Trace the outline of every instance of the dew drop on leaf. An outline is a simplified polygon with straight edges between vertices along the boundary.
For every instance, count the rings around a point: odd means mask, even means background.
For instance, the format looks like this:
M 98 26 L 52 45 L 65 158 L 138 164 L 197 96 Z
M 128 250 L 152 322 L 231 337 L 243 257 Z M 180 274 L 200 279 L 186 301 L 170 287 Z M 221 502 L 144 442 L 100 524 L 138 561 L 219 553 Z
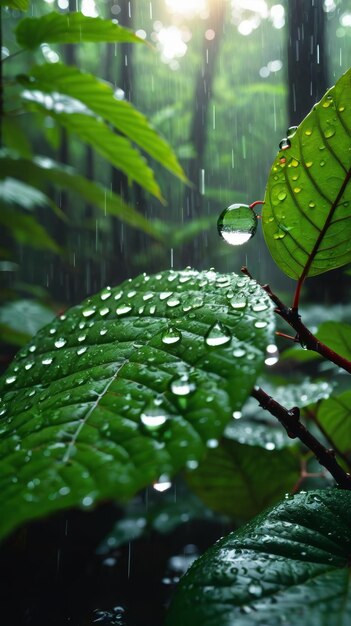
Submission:
M 186 396 L 195 391 L 196 387 L 195 383 L 189 380 L 189 376 L 186 374 L 184 374 L 178 377 L 177 377 L 171 381 L 170 388 L 173 394 L 179 396 Z
M 165 411 L 160 408 L 154 407 L 147 409 L 140 415 L 140 420 L 144 428 L 149 431 L 157 431 L 160 427 L 164 425 L 169 418 Z
M 163 334 L 161 339 L 164 344 L 172 344 L 179 343 L 181 339 L 181 332 L 176 329 L 177 328 L 169 327 Z
M 215 347 L 227 344 L 231 339 L 231 334 L 229 330 L 224 325 L 217 321 L 209 330 L 205 337 L 205 343 L 211 347 Z
M 49 357 L 42 359 L 42 364 L 45 365 L 49 365 L 53 362 L 53 358 Z
M 242 245 L 255 235 L 257 227 L 257 217 L 253 209 L 251 209 L 248 205 L 236 204 L 231 205 L 221 213 L 218 219 L 217 224 L 218 231 L 221 237 L 228 243 L 232 245 Z
M 64 346 L 66 344 L 66 340 L 64 338 L 60 338 L 56 340 L 54 344 L 56 348 L 60 348 Z
M 279 149 L 281 150 L 285 150 L 291 147 L 291 143 L 289 139 L 290 138 L 284 138 L 280 141 L 279 145 Z
M 5 380 L 6 384 L 11 384 L 15 382 L 16 380 L 16 376 L 8 376 Z
M 85 318 L 92 316 L 95 312 L 95 308 L 90 307 L 86 307 L 88 308 L 83 309 L 82 313 Z
M 128 313 L 132 310 L 132 307 L 129 305 L 125 304 L 121 304 L 116 310 L 116 314 L 120 316 L 124 315 Z
M 292 126 L 287 129 L 287 138 L 291 138 L 296 132 L 298 127 L 296 126 Z

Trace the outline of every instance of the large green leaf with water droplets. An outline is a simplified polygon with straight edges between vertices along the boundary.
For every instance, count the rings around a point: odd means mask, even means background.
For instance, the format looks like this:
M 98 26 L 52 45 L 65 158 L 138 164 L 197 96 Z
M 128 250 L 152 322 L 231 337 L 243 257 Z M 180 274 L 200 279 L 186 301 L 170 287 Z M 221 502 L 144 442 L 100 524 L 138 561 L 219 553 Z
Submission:
M 89 506 L 104 498 L 125 499 L 160 477 L 163 481 L 185 466 L 192 468 L 203 458 L 208 448 L 215 445 L 233 411 L 240 409 L 250 391 L 263 364 L 266 344 L 272 341 L 272 309 L 269 299 L 259 285 L 245 277 L 187 270 L 181 272 L 171 271 L 127 281 L 117 288 L 107 289 L 72 309 L 37 334 L 31 344 L 19 352 L 15 360 L 0 382 L 1 397 L 0 490 L 2 501 L 0 531 L 3 535 L 21 522 L 70 506 Z
M 25 84 L 29 90 L 39 90 L 48 94 L 59 93 L 77 99 L 88 107 L 92 111 L 114 126 L 117 130 L 136 144 L 148 154 L 185 182 L 186 177 L 175 155 L 169 145 L 153 128 L 144 115 L 135 109 L 131 103 L 116 98 L 112 86 L 88 73 L 82 72 L 77 68 L 67 66 L 61 63 L 49 63 L 33 67 Z
M 254 624 L 262 626 L 303 626 L 351 626 L 351 614 L 350 555 L 351 551 L 351 492 L 333 489 L 298 494 L 259 516 L 237 532 L 227 536 L 196 561 L 181 582 L 170 610 L 165 626 L 216 626 L 250 626 Z
M 279 152 L 274 162 L 269 176 L 262 216 L 264 234 L 269 250 L 278 266 L 289 276 L 295 279 L 319 274 L 351 262 L 351 102 L 351 68 L 326 94 L 303 121 L 290 139 L 291 146 Z
M 117 24 L 111 20 L 106 20 L 98 17 L 96 18 L 86 16 L 79 12 L 64 14 L 52 12 L 41 17 L 36 18 L 32 17 L 21 20 L 16 30 L 16 37 L 19 45 L 24 48 L 30 49 L 34 49 L 43 43 L 71 43 L 94 42 L 116 42 L 145 43 L 142 39 L 136 36 L 132 31 Z M 25 0 L 17 0 L 18 3 L 24 3 Z

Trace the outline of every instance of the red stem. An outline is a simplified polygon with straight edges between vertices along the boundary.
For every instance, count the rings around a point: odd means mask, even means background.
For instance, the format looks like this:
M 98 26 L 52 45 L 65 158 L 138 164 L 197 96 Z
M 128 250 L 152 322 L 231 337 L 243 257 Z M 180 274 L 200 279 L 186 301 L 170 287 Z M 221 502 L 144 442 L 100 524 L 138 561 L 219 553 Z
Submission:
M 263 205 L 264 203 L 264 201 L 256 201 L 249 205 L 249 208 L 252 209 L 256 206 L 259 205 Z

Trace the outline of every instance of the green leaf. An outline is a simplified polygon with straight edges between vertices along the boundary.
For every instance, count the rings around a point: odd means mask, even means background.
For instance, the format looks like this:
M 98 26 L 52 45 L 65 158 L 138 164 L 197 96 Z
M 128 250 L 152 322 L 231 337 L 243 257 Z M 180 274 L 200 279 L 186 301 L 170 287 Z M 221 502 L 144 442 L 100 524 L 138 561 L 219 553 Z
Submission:
M 269 428 L 258 428 L 259 432 L 255 436 L 255 430 L 251 429 L 249 434 L 245 430 L 244 424 L 236 434 L 238 441 L 232 440 L 227 437 L 223 438 L 218 448 L 211 450 L 199 468 L 192 472 L 188 472 L 186 477 L 189 485 L 203 501 L 208 506 L 235 519 L 246 520 L 257 514 L 265 507 L 278 501 L 286 492 L 291 490 L 300 477 L 300 465 L 298 453 L 290 448 L 276 449 L 274 433 L 269 438 Z M 263 448 L 261 442 L 259 446 L 244 442 L 262 434 L 262 430 L 266 444 L 267 449 Z M 230 432 L 235 433 L 234 426 Z M 247 425 L 246 430 L 250 429 Z
M 4 144 L 10 149 L 18 151 L 23 157 L 27 158 L 31 158 L 32 154 L 31 146 L 27 136 L 20 125 L 17 118 L 10 117 L 8 116 L 4 116 L 2 121 L 3 127 L 3 134 Z
M 3 498 L 0 533 L 5 534 L 22 522 L 70 506 L 88 507 L 98 500 L 109 498 L 125 499 L 155 480 L 165 480 L 183 467 L 199 461 L 222 432 L 233 411 L 239 409 L 250 392 L 263 363 L 266 344 L 272 341 L 273 319 L 272 307 L 266 293 L 254 282 L 238 276 L 186 270 L 182 272 L 171 271 L 127 281 L 117 288 L 108 288 L 74 308 L 40 332 L 29 346 L 20 352 L 0 382 L 1 398 L 0 492 Z
M 262 214 L 264 236 L 271 255 L 280 268 L 289 276 L 296 279 L 317 275 L 351 262 L 351 219 L 350 215 L 351 197 L 351 104 L 351 68 L 339 80 L 325 95 L 302 122 L 290 139 L 291 145 L 288 149 L 280 150 L 270 172 Z
M 142 39 L 138 37 L 131 31 L 117 24 L 112 21 L 99 18 L 88 17 L 79 12 L 62 14 L 53 12 L 38 18 L 26 18 L 20 21 L 16 30 L 16 36 L 18 44 L 23 48 L 34 49 L 43 43 L 71 43 L 94 42 L 116 42 L 145 43 Z
M 53 201 L 41 192 L 30 185 L 8 176 L 5 180 L 0 181 L 0 195 L 2 202 L 3 202 L 9 205 L 16 205 L 31 211 L 37 207 L 50 206 L 54 206 Z
M 106 214 L 114 215 L 126 223 L 158 239 L 162 239 L 161 230 L 152 220 L 148 220 L 133 207 L 123 201 L 121 197 L 97 183 L 90 181 L 77 173 L 72 167 L 60 164 L 46 157 L 36 157 L 32 160 L 23 159 L 6 153 L 2 156 L 0 152 L 0 176 L 15 176 L 39 189 L 43 189 L 50 182 L 62 189 L 79 194 L 84 199 L 98 207 Z
M 324 624 L 331 626 L 351 626 L 351 594 L 349 568 L 349 557 L 351 550 L 351 491 L 325 490 L 299 494 L 284 501 L 269 511 L 264 513 L 235 533 L 228 535 L 198 559 L 181 581 L 166 620 L 166 626 L 216 626 L 250 626 L 254 624 L 262 626 L 300 625 L 317 626 Z
M 59 94 L 46 95 L 40 91 L 33 91 L 25 90 L 21 95 L 24 101 L 28 103 L 28 109 L 36 111 L 45 112 L 67 129 L 67 131 L 75 133 L 80 139 L 90 145 L 113 165 L 127 175 L 129 179 L 133 180 L 162 201 L 161 193 L 158 185 L 155 180 L 153 172 L 138 150 L 134 148 L 129 140 L 114 133 L 102 120 L 98 118 L 79 101 Z
M 34 216 L 24 214 L 12 207 L 8 207 L 2 204 L 0 214 L 0 224 L 10 231 L 11 235 L 18 243 L 26 245 L 39 250 L 50 250 L 57 253 L 61 252 L 60 248 L 41 224 L 36 219 Z
M 351 360 L 351 325 L 341 322 L 328 321 L 321 324 L 315 335 L 321 342 L 325 344 L 331 349 L 346 359 Z M 304 350 L 293 348 L 284 352 L 284 358 L 292 358 L 298 361 L 308 361 L 320 358 L 320 355 L 312 351 Z
M 25 299 L 21 299 L 6 304 L 0 308 L 0 324 L 20 334 L 21 342 L 16 345 L 23 345 L 28 342 L 33 335 L 37 333 L 39 329 L 48 324 L 54 318 L 54 312 L 41 304 L 32 300 Z
M 324 431 L 328 434 L 338 450 L 344 453 L 351 453 L 351 391 L 346 391 L 338 396 L 329 398 L 320 402 L 316 409 L 316 417 L 319 424 L 323 427 Z
M 29 0 L 0 0 L 0 7 L 5 6 L 11 9 L 26 11 L 29 9 Z
M 135 109 L 131 103 L 117 99 L 111 86 L 107 83 L 98 79 L 92 75 L 81 71 L 77 68 L 58 63 L 48 63 L 33 68 L 30 74 L 30 81 L 26 84 L 28 89 L 40 91 L 51 94 L 58 92 L 77 99 L 83 103 L 93 112 L 111 124 L 121 133 L 134 142 L 148 154 L 179 178 L 185 182 L 186 177 L 175 155 L 169 145 L 152 127 L 144 115 Z

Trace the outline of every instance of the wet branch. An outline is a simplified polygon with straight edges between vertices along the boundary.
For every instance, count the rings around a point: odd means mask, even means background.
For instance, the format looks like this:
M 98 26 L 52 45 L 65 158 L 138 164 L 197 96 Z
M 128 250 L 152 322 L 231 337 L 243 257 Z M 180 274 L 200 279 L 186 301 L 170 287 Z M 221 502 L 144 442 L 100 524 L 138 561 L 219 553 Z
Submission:
M 256 387 L 252 390 L 251 394 L 259 403 L 262 408 L 270 412 L 284 427 L 290 437 L 297 438 L 309 449 L 313 452 L 320 464 L 327 469 L 341 488 L 351 490 L 351 476 L 342 469 L 335 457 L 335 451 L 324 446 L 312 435 L 300 421 L 300 411 L 298 407 L 294 407 L 288 410 L 276 401 L 261 388 Z
M 261 285 L 261 286 L 275 305 L 275 312 L 283 318 L 297 333 L 296 340 L 307 349 L 315 351 L 324 357 L 349 373 L 351 373 L 351 362 L 340 355 L 321 342 L 316 336 L 312 334 L 302 321 L 297 308 L 291 308 L 286 306 L 271 289 L 269 285 Z M 246 267 L 242 267 L 241 270 L 244 274 L 251 278 L 252 277 Z

